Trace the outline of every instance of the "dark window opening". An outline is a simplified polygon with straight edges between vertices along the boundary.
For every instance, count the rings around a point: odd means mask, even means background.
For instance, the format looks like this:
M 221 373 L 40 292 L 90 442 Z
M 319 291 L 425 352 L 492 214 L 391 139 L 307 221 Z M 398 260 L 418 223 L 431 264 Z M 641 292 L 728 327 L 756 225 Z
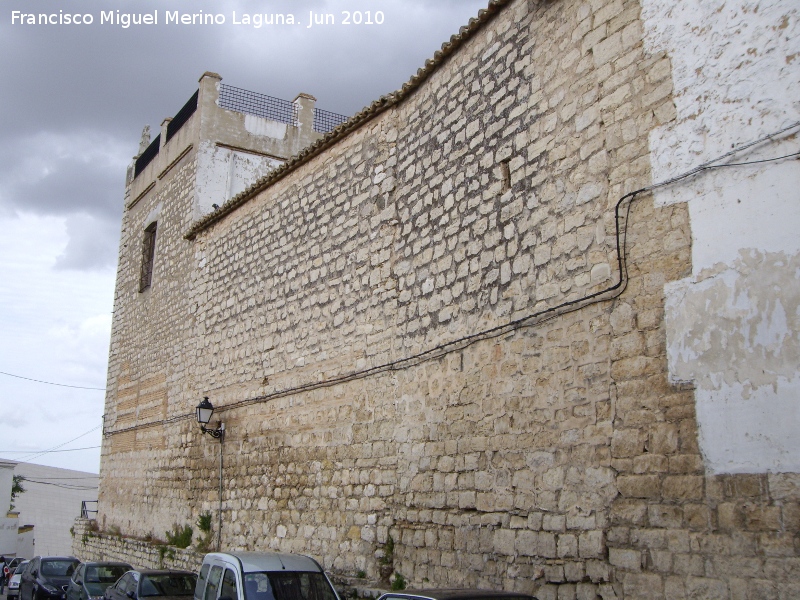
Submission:
M 144 234 L 142 252 L 142 261 L 139 292 L 142 292 L 151 286 L 152 279 L 153 267 L 154 263 L 156 234 L 156 225 L 155 221 L 144 230 Z
M 500 163 L 500 175 L 502 182 L 502 191 L 503 193 L 511 189 L 510 160 L 505 160 Z

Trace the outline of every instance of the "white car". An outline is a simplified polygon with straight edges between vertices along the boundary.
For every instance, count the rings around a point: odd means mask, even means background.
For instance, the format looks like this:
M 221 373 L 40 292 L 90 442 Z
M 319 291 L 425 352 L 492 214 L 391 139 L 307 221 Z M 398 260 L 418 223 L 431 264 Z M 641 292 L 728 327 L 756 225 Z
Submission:
M 199 574 L 193 600 L 340 600 L 330 581 L 319 564 L 314 559 L 302 555 L 262 552 L 235 552 L 231 553 L 209 553 L 205 557 Z
M 11 600 L 13 598 L 17 598 L 19 594 L 19 587 L 21 575 L 25 567 L 30 561 L 24 560 L 18 564 L 13 574 L 8 581 L 7 590 L 7 600 Z

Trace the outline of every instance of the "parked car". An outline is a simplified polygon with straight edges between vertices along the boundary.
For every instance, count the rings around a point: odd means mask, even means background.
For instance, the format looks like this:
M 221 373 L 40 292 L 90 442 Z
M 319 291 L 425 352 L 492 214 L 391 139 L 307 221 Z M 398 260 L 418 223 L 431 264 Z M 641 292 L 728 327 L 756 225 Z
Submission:
M 15 569 L 8 580 L 7 591 L 6 589 L 7 600 L 14 600 L 18 597 L 19 591 L 19 584 L 22 572 L 25 570 L 26 565 L 31 561 L 23 560 L 18 563 Z
M 273 553 L 240 552 L 236 553 L 210 553 L 204 557 L 194 594 L 194 600 L 339 600 L 337 593 L 320 565 L 312 558 L 301 555 Z
M 8 581 L 13 574 L 20 563 L 26 560 L 22 557 L 13 557 L 15 558 L 8 559 L 8 561 L 3 568 L 3 574 Z
M 76 569 L 67 587 L 67 600 L 101 600 L 106 589 L 117 581 L 128 571 L 134 569 L 130 564 L 119 562 L 89 562 L 80 564 Z
M 186 600 L 191 597 L 197 581 L 197 575 L 189 571 L 169 570 L 132 570 L 127 572 L 114 584 L 106 588 L 104 596 L 106 600 L 138 600 L 142 598 L 152 598 L 159 597 L 159 600 L 174 599 Z
M 65 589 L 80 561 L 74 557 L 52 556 L 42 557 L 38 556 L 33 558 L 22 572 L 19 587 L 19 600 L 65 600 L 66 594 Z
M 389 592 L 380 596 L 378 600 L 536 600 L 536 598 L 528 594 L 513 592 L 482 590 L 472 589 L 422 589 L 417 591 L 407 590 L 400 592 Z

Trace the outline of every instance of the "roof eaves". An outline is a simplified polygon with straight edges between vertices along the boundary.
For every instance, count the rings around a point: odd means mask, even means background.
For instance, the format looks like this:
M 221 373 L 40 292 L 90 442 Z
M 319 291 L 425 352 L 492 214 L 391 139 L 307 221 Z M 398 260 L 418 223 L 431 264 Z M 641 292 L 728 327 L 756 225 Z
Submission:
M 398 104 L 418 89 L 444 62 L 452 54 L 471 38 L 504 7 L 513 0 L 490 0 L 487 8 L 483 9 L 445 43 L 441 47 L 399 90 L 380 97 L 362 110 L 290 159 L 285 163 L 251 185 L 218 208 L 195 222 L 183 237 L 188 240 L 194 240 L 198 234 L 207 229 L 272 185 L 343 139 L 386 110 Z

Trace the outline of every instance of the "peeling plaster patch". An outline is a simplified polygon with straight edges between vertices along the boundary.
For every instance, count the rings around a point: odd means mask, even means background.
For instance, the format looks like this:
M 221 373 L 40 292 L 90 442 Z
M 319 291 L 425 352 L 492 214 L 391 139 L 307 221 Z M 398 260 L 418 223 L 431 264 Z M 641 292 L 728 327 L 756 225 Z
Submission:
M 286 139 L 287 129 L 287 124 L 249 114 L 244 114 L 244 126 L 246 131 L 252 134 L 282 140 Z
M 785 160 L 708 172 L 654 192 L 656 205 L 688 202 L 692 237 L 692 277 L 666 286 L 665 316 L 670 379 L 674 381 L 694 381 L 700 443 L 708 468 L 714 472 L 800 471 L 798 367 L 798 319 L 800 230 L 800 160 Z M 651 54 L 668 56 L 672 69 L 675 119 L 652 130 L 649 139 L 652 181 L 663 181 L 727 152 L 733 147 L 757 139 L 800 120 L 800 63 L 789 58 L 800 54 L 800 4 L 778 0 L 688 0 L 678 3 L 642 0 L 645 50 Z M 761 144 L 730 160 L 737 163 L 796 153 L 800 146 L 797 133 Z
M 238 194 L 267 173 L 273 170 L 284 162 L 275 159 L 244 153 L 237 152 L 233 151 L 230 158 L 231 164 L 231 174 L 229 178 L 228 193 L 228 199 Z
M 221 205 L 225 202 L 280 165 L 283 161 L 272 158 L 234 150 L 205 141 L 198 147 L 197 196 L 196 217 L 202 216 L 213 210 L 213 204 Z
M 800 436 L 797 431 L 800 415 L 800 272 L 800 254 L 770 253 L 749 249 L 740 251 L 740 258 L 730 266 L 722 265 L 702 271 L 699 276 L 667 284 L 666 320 L 669 375 L 672 382 L 695 381 L 697 414 L 700 433 L 700 444 L 709 469 L 714 472 L 756 472 L 800 469 Z
M 666 318 L 668 353 L 671 381 L 695 381 L 698 388 L 717 389 L 723 382 L 728 385 L 745 381 L 750 387 L 775 386 L 778 377 L 793 378 L 800 368 L 800 279 L 796 276 L 800 265 L 800 254 L 788 257 L 782 253 L 769 254 L 752 250 L 742 251 L 741 258 L 733 266 L 702 272 L 700 280 L 687 279 L 667 284 Z

